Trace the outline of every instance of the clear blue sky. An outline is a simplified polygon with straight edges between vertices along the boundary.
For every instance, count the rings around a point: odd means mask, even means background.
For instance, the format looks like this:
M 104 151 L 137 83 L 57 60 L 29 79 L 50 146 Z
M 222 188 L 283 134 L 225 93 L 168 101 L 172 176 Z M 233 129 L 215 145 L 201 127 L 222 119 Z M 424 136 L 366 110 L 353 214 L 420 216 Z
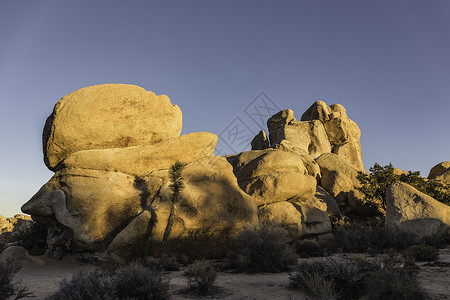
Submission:
M 445 0 L 309 1 L 129 1 L 1 0 L 0 5 L 0 125 L 1 134 L 0 161 L 0 214 L 6 216 L 20 212 L 20 207 L 53 175 L 43 164 L 41 135 L 45 120 L 61 97 L 77 89 L 94 84 L 111 83 L 135 84 L 159 94 L 167 94 L 183 111 L 183 133 L 207 131 L 219 134 L 238 118 L 252 130 L 259 129 L 245 113 L 245 109 L 262 91 L 280 108 L 292 108 L 297 118 L 316 100 L 344 104 L 351 119 L 358 123 L 362 131 L 363 160 L 367 169 L 376 162 L 384 165 L 390 162 L 403 170 L 420 170 L 426 177 L 430 168 L 439 162 L 450 160 L 450 1 Z M 223 145 L 218 145 L 225 152 L 232 152 Z

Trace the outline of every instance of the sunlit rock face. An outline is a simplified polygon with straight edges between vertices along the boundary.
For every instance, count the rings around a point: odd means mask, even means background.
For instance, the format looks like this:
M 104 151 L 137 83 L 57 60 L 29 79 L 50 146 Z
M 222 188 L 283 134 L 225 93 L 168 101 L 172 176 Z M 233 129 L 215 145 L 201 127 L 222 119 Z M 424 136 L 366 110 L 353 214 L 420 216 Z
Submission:
M 182 114 L 178 106 L 172 105 L 169 98 L 165 95 L 158 96 L 151 92 L 134 85 L 116 84 L 105 84 L 92 86 L 80 89 L 62 98 L 55 106 L 53 112 L 47 119 L 43 133 L 43 139 L 44 161 L 50 170 L 56 170 L 56 166 L 71 154 L 81 150 L 119 148 L 141 145 L 152 145 L 167 139 L 179 136 L 182 128 Z
M 56 173 L 21 209 L 48 227 L 48 244 L 50 253 L 57 254 L 75 250 L 100 252 L 121 263 L 146 254 L 158 254 L 172 205 L 172 193 L 169 169 L 178 160 L 186 164 L 183 171 L 184 185 L 174 218 L 169 244 L 191 236 L 192 232 L 208 232 L 218 236 L 225 234 L 230 238 L 249 226 L 258 226 L 262 220 L 268 220 L 286 229 L 293 240 L 306 236 L 320 236 L 332 232 L 328 212 L 340 212 L 335 199 L 356 187 L 355 178 L 358 170 L 363 170 L 359 142 L 359 129 L 347 116 L 343 107 L 338 105 L 328 106 L 322 102 L 317 102 L 297 121 L 292 110 L 282 110 L 267 121 L 269 137 L 262 130 L 252 142 L 252 150 L 225 157 L 213 156 L 218 136 L 207 132 L 192 133 L 180 136 L 182 122 L 180 109 L 171 103 L 167 96 L 158 96 L 137 86 L 112 84 L 84 88 L 62 98 L 45 124 L 43 139 L 45 164 Z
M 450 207 L 419 191 L 413 187 L 403 182 L 396 182 L 387 188 L 386 193 L 386 217 L 385 222 L 386 226 L 396 226 L 402 230 L 410 232 L 421 238 L 441 233 L 450 229 Z
M 248 225 L 258 226 L 259 221 L 256 201 L 238 186 L 232 167 L 225 158 L 212 156 L 218 136 L 207 132 L 199 132 L 179 136 L 181 129 L 181 113 L 178 107 L 171 104 L 168 96 L 157 96 L 138 87 L 126 85 L 101 85 L 81 89 L 61 99 L 55 106 L 55 110 L 46 123 L 44 131 L 44 156 L 49 167 L 55 170 L 55 175 L 22 207 L 22 211 L 31 215 L 35 219 L 47 225 L 49 232 L 47 240 L 50 252 L 57 254 L 75 249 L 101 251 L 108 249 L 108 253 L 119 262 L 131 248 L 138 254 L 144 250 L 136 248 L 150 237 L 157 244 L 161 242 L 171 205 L 171 195 L 169 175 L 169 169 L 178 159 L 186 164 L 183 174 L 185 184 L 171 235 L 172 239 L 187 235 L 190 231 L 205 228 L 216 232 L 223 231 L 235 234 Z
M 428 176 L 428 179 L 435 180 L 439 180 L 446 184 L 450 184 L 450 161 L 446 161 L 448 162 L 443 162 L 438 164 L 431 169 Z
M 360 141 L 361 132 L 357 124 L 348 117 L 345 108 L 339 104 L 333 104 L 329 107 L 324 101 L 316 101 L 312 106 L 305 111 L 301 118 L 302 121 L 310 121 L 318 120 L 322 123 L 331 146 L 331 152 L 336 154 L 348 161 L 357 169 L 360 171 L 364 171 Z

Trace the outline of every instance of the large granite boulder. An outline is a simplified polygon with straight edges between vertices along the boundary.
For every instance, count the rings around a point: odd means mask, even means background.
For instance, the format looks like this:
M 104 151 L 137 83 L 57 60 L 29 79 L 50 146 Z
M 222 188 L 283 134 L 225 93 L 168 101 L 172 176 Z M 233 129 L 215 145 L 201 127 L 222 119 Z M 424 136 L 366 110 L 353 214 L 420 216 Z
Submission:
M 154 170 L 161 169 L 167 169 L 178 160 L 187 163 L 213 155 L 214 149 L 217 142 L 217 136 L 211 133 L 205 132 L 197 132 L 165 140 L 159 143 L 152 145 L 135 146 L 123 148 L 97 149 L 79 151 L 66 158 L 60 165 L 65 168 L 73 168 L 88 169 L 108 171 L 115 171 L 138 176 L 143 176 Z
M 321 187 L 323 188 L 342 205 L 346 205 L 348 200 L 348 193 L 356 188 L 361 186 L 358 179 L 357 180 L 358 170 L 352 164 L 338 155 L 333 153 L 326 153 L 317 158 L 316 161 L 320 168 L 321 174 Z
M 361 132 L 358 126 L 355 122 L 348 118 L 345 108 L 339 104 L 333 104 L 329 106 L 322 101 L 317 101 L 301 116 L 301 121 L 309 121 L 320 120 L 323 124 L 324 128 L 332 149 L 330 152 L 335 153 L 349 162 L 354 165 L 354 167 L 360 171 L 364 171 L 360 141 Z
M 401 182 L 397 182 L 388 187 L 386 194 L 386 215 L 385 222 L 386 226 L 397 226 L 401 229 L 408 231 L 422 237 L 431 235 L 450 228 L 450 206 L 444 204 L 421 192 L 406 183 Z
M 117 234 L 117 230 L 126 225 L 130 219 L 142 211 L 143 201 L 139 187 L 139 177 L 119 172 L 76 168 L 65 168 L 60 170 L 26 203 L 22 207 L 22 211 L 31 215 L 49 228 L 48 245 L 50 250 L 60 247 L 67 248 L 95 249 L 99 248 L 101 243 L 106 242 L 111 239 L 111 235 Z M 72 239 L 75 244 L 71 245 Z
M 179 136 L 182 128 L 182 114 L 178 106 L 172 104 L 166 95 L 159 96 L 138 86 L 121 84 L 103 84 L 80 89 L 64 97 L 56 103 L 53 112 L 47 119 L 43 133 L 43 139 L 44 161 L 49 169 L 54 170 L 59 163 L 71 154 L 81 150 L 96 149 L 117 148 L 141 145 L 151 145 L 167 139 Z
M 189 163 L 182 172 L 185 186 L 181 193 L 180 201 L 177 207 L 174 222 L 171 233 L 170 239 L 177 239 L 185 237 L 192 231 L 204 229 L 213 232 L 227 232 L 233 235 L 238 233 L 247 225 L 257 226 L 259 221 L 257 205 L 253 198 L 242 191 L 238 185 L 230 164 L 222 157 L 209 157 Z M 130 253 L 130 248 L 143 250 L 147 240 L 150 238 L 157 249 L 163 237 L 171 207 L 171 192 L 168 170 L 159 170 L 151 173 L 144 178 L 147 190 L 157 191 L 156 195 L 149 201 L 144 210 L 117 235 L 108 248 L 107 252 L 114 259 L 119 262 L 125 259 L 131 259 L 133 255 L 142 254 L 137 251 Z
M 271 146 L 275 148 L 283 141 L 288 141 L 292 147 L 295 147 L 303 150 L 313 158 L 320 156 L 321 154 L 331 152 L 331 147 L 329 142 L 322 122 L 315 120 L 303 122 L 296 121 L 293 115 L 293 110 L 283 110 L 271 117 L 267 122 L 269 131 L 269 135 Z
M 258 205 L 268 204 L 273 202 L 290 200 L 295 199 L 308 199 L 314 196 L 316 184 L 315 173 L 311 174 L 306 166 L 304 161 L 299 155 L 281 150 L 271 149 L 266 150 L 248 151 L 228 159 L 232 163 L 238 182 L 239 186 L 256 200 Z
M 446 161 L 448 162 L 443 162 L 438 164 L 431 169 L 429 175 L 428 174 L 428 179 L 435 180 L 439 180 L 446 184 L 450 184 L 450 161 Z

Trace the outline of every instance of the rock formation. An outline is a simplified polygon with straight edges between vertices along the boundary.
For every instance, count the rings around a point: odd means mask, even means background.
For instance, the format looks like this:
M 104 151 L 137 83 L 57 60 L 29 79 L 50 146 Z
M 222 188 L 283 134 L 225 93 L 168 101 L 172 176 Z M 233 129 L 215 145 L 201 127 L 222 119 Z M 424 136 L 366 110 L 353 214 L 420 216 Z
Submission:
M 428 179 L 437 180 L 439 180 L 446 184 L 450 184 L 450 161 L 446 161 L 448 162 L 443 162 L 438 164 L 431 169 L 429 175 L 428 174 Z
M 450 227 L 450 207 L 417 190 L 408 184 L 401 182 L 397 182 L 388 187 L 386 194 L 386 215 L 385 222 L 386 226 L 396 226 L 403 230 L 413 233 L 422 238 L 423 237 L 438 233 Z
M 331 226 L 328 213 L 340 214 L 340 210 L 334 198 L 346 201 L 348 193 L 359 185 L 356 179 L 357 172 L 364 170 L 361 159 L 360 134 L 358 126 L 349 119 L 344 108 L 336 104 L 329 106 L 318 100 L 303 115 L 301 121 L 297 121 L 292 110 L 282 110 L 267 121 L 269 138 L 263 130 L 252 140 L 252 150 L 225 157 L 213 156 L 218 136 L 204 131 L 180 136 L 182 118 L 180 109 L 171 103 L 167 96 L 158 96 L 139 87 L 130 85 L 108 84 L 83 88 L 64 97 L 56 104 L 44 127 L 43 138 L 44 162 L 56 174 L 22 207 L 22 211 L 45 224 L 49 228 L 48 241 L 49 250 L 54 252 L 76 249 L 102 252 L 120 263 L 149 251 L 149 243 L 157 248 L 161 242 L 171 207 L 171 195 L 169 169 L 178 159 L 186 164 L 183 174 L 185 186 L 181 193 L 170 238 L 174 239 L 186 237 L 190 232 L 198 230 L 235 235 L 246 226 L 257 226 L 263 219 L 275 222 L 287 229 L 292 239 L 307 236 L 316 236 L 331 233 Z

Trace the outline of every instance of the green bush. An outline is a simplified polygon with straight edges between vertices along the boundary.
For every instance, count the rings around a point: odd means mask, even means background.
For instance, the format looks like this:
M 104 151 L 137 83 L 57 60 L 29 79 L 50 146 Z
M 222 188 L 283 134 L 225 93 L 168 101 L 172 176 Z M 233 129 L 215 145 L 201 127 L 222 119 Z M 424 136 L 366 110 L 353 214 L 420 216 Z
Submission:
M 204 260 L 200 260 L 195 262 L 185 271 L 184 276 L 188 279 L 188 284 L 191 290 L 196 292 L 199 294 L 206 295 L 211 292 L 214 283 L 217 275 L 217 273 L 214 267 L 210 262 Z
M 229 264 L 240 270 L 254 273 L 261 272 L 270 272 L 275 273 L 289 270 L 296 262 L 297 257 L 294 250 L 287 242 L 288 238 L 288 234 L 286 230 L 269 222 L 265 222 L 258 228 L 245 229 L 234 241 L 235 247 L 230 256 L 231 263 Z
M 167 278 L 163 277 L 160 270 L 148 268 L 139 264 L 132 264 L 114 271 L 94 272 L 83 272 L 77 273 L 69 280 L 63 280 L 58 291 L 53 298 L 57 300 L 70 300 L 125 299 L 140 299 L 144 300 L 159 299 L 169 299 L 169 283 Z
M 357 177 L 362 186 L 358 190 L 362 192 L 367 205 L 370 205 L 378 208 L 379 213 L 384 215 L 386 207 L 386 190 L 388 186 L 398 181 L 404 182 L 412 186 L 422 192 L 445 204 L 450 205 L 450 186 L 440 181 L 434 180 L 428 180 L 420 177 L 420 172 L 416 171 L 410 171 L 406 174 L 396 175 L 393 173 L 394 168 L 392 164 L 382 166 L 375 162 L 374 166 L 369 169 L 370 173 L 368 174 L 361 172 L 360 171 Z
M 13 281 L 14 277 L 19 270 L 20 266 L 16 264 L 10 263 L 6 263 L 0 262 L 0 299 L 9 299 L 15 295 L 14 299 L 18 299 L 30 297 L 33 297 L 32 293 L 28 292 L 27 287 L 20 287 L 16 285 Z

